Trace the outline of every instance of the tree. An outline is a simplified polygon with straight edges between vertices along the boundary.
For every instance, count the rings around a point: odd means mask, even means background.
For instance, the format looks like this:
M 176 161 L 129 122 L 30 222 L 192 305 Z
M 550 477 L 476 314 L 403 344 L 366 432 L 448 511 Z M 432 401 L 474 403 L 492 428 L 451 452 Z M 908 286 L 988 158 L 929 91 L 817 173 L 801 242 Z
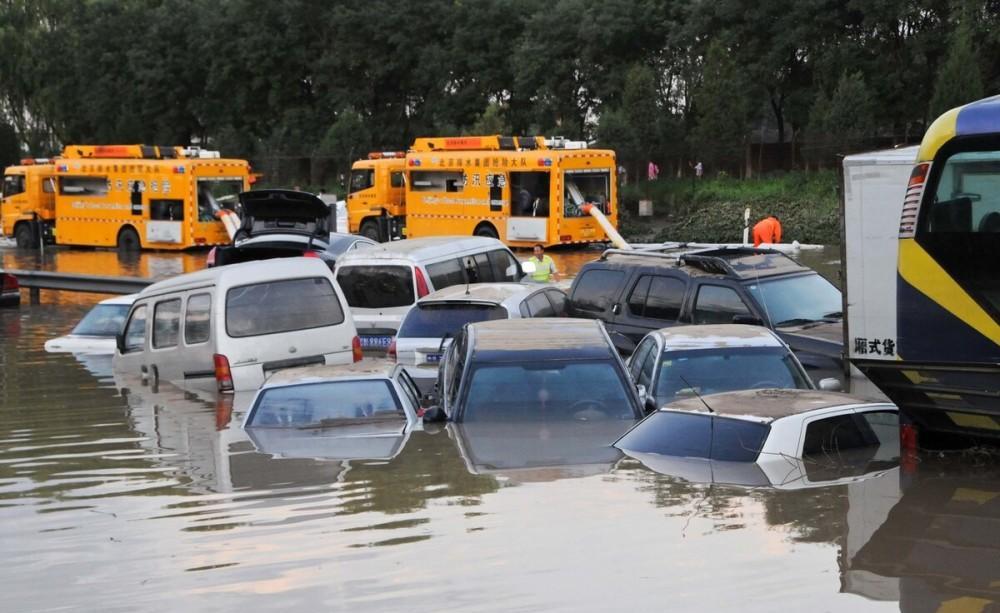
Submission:
M 811 111 L 807 133 L 814 159 L 818 162 L 829 160 L 833 154 L 846 154 L 856 150 L 873 137 L 876 130 L 874 117 L 875 111 L 874 101 L 861 73 L 857 71 L 849 73 L 845 71 L 841 76 L 831 98 L 821 90 L 817 95 Z
M 346 174 L 350 169 L 352 163 L 372 150 L 372 137 L 361 114 L 353 109 L 347 109 L 340 112 L 334 123 L 330 125 L 319 145 L 317 152 L 322 156 L 328 157 L 332 162 L 333 172 Z
M 695 156 L 713 167 L 738 167 L 747 143 L 748 127 L 756 101 L 760 99 L 757 90 L 734 60 L 728 49 L 717 41 L 710 46 L 704 61 L 702 82 L 693 92 L 693 112 L 695 116 L 695 124 L 691 131 L 690 140 Z
M 983 98 L 984 94 L 983 80 L 979 64 L 979 56 L 974 48 L 970 29 L 963 20 L 954 31 L 946 60 L 938 71 L 930 106 L 931 117 L 935 117 L 952 108 Z

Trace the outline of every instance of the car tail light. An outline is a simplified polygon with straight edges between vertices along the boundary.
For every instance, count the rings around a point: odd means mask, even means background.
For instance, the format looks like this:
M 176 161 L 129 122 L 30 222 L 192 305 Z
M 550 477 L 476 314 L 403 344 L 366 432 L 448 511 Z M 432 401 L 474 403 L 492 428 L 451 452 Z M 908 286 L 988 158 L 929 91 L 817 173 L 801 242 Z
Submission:
M 302 257 L 313 258 L 319 258 L 320 256 L 319 252 L 312 250 L 308 250 L 304 252 L 303 251 Z
M 219 354 L 214 354 L 213 357 L 215 378 L 217 382 L 219 392 L 233 392 L 234 386 L 230 367 L 228 359 L 225 355 Z
M 908 474 L 914 473 L 917 469 L 918 457 L 918 432 L 916 426 L 912 423 L 900 423 L 900 464 L 901 472 Z
M 930 166 L 930 163 L 923 163 L 915 166 L 911 174 L 904 199 L 899 226 L 899 238 L 910 238 L 914 237 L 920 204 Z
M 356 335 L 352 340 L 352 348 L 353 362 L 360 362 L 363 358 L 363 354 L 361 342 L 360 337 Z
M 216 262 L 217 247 L 212 247 L 208 254 L 206 258 L 206 263 L 207 267 L 214 267 Z
M 398 361 L 397 350 L 397 346 L 395 337 L 390 343 L 387 349 L 386 354 L 387 358 L 393 361 Z
M 0 274 L 0 291 L 13 291 L 19 289 L 19 282 L 15 276 L 8 274 Z
M 430 293 L 427 282 L 420 268 L 414 268 L 415 278 L 418 298 L 426 296 Z

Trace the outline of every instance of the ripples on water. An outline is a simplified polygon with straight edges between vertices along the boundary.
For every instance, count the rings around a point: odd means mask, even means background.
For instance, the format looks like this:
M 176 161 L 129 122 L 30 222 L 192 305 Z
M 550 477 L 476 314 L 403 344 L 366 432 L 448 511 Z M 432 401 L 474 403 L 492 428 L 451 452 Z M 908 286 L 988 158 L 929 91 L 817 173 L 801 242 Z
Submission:
M 0 541 L 6 565 L 0 584 L 9 611 L 88 610 L 442 610 L 534 611 L 539 610 L 933 610 L 959 597 L 966 607 L 1000 599 L 1000 485 L 995 476 L 969 477 L 972 467 L 924 465 L 918 475 L 900 477 L 898 470 L 847 486 L 785 491 L 694 484 L 649 470 L 603 444 L 617 435 L 589 426 L 580 430 L 448 427 L 413 434 L 390 461 L 342 461 L 331 448 L 328 459 L 294 459 L 260 452 L 238 426 L 247 395 L 220 399 L 164 386 L 155 391 L 120 380 L 129 392 L 118 392 L 107 360 L 44 354 L 43 340 L 67 331 L 95 299 L 51 294 L 38 306 L 0 310 Z

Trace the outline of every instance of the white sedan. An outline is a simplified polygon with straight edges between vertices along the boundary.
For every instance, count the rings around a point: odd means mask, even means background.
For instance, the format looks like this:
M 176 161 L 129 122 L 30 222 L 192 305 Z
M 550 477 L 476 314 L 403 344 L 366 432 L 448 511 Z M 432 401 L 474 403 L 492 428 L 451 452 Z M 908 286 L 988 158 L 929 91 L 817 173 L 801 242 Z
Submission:
M 113 354 L 116 347 L 116 337 L 122 330 L 126 316 L 138 294 L 131 294 L 108 299 L 100 302 L 91 309 L 72 330 L 70 334 L 48 340 L 44 346 L 46 351 L 52 353 L 65 352 L 79 354 Z

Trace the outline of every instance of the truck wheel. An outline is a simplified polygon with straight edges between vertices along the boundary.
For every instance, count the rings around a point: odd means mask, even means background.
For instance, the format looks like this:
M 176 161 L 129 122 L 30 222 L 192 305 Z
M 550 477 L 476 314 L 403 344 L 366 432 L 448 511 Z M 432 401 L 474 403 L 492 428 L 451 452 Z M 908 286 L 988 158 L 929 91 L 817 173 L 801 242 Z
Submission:
M 34 233 L 31 227 L 28 223 L 20 223 L 15 230 L 15 243 L 18 248 L 27 249 L 37 248 L 37 241 L 35 240 Z
M 130 227 L 126 227 L 121 230 L 118 236 L 117 243 L 117 248 L 119 252 L 135 252 L 140 250 L 141 246 L 139 237 L 136 231 Z
M 499 238 L 498 234 L 492 225 L 484 224 L 476 229 L 474 233 L 475 236 L 486 237 L 497 239 Z
M 376 222 L 370 220 L 363 223 L 360 229 L 360 234 L 365 237 L 378 242 L 381 242 L 380 234 Z

